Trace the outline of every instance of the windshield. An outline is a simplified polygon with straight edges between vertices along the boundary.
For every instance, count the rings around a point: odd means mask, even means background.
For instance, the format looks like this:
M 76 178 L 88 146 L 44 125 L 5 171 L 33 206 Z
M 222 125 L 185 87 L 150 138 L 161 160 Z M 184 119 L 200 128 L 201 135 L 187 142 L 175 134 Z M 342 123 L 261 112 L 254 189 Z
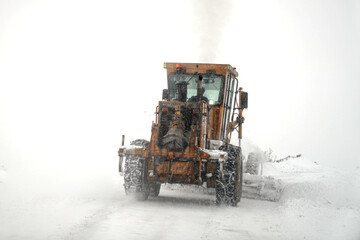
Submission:
M 174 74 L 169 74 L 168 81 L 170 96 L 170 100 L 174 100 L 177 99 L 177 91 L 176 82 L 181 81 L 185 81 L 189 83 L 187 87 L 187 101 L 195 101 L 197 94 L 197 84 L 199 77 L 199 75 L 203 75 L 202 85 L 204 93 L 203 94 L 203 99 L 206 99 L 210 105 L 222 104 L 222 97 L 224 77 L 223 75 L 217 75 L 213 74 L 209 75 L 205 74 L 177 74 L 173 73 Z

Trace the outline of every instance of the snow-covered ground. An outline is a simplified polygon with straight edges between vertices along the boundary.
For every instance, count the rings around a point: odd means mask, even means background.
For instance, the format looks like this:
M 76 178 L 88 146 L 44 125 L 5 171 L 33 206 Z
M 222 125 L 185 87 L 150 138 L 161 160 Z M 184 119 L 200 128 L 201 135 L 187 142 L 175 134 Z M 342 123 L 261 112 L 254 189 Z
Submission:
M 122 186 L 122 180 L 112 168 L 109 173 L 99 176 L 90 181 L 81 180 L 62 187 L 55 186 L 41 189 L 33 189 L 34 185 L 11 180 L 12 174 L 4 166 L 1 170 L 0 189 L 0 239 L 143 239 L 328 239 L 360 239 L 360 166 L 349 171 L 321 166 L 308 159 L 302 157 L 278 163 L 265 163 L 264 174 L 273 176 L 283 181 L 284 189 L 281 199 L 277 202 L 263 201 L 243 198 L 238 207 L 217 207 L 214 203 L 214 196 L 197 187 L 163 187 L 158 198 L 152 198 L 144 202 L 138 202 L 125 196 Z

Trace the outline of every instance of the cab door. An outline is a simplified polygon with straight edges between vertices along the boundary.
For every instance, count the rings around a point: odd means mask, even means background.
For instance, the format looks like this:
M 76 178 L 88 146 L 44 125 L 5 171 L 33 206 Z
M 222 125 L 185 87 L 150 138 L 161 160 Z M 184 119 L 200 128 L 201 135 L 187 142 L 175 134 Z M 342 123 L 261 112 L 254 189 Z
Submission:
M 234 88 L 235 82 L 235 78 L 232 74 L 228 74 L 226 81 L 226 85 L 224 103 L 223 113 L 222 120 L 221 136 L 221 140 L 226 141 L 228 140 L 229 127 L 229 123 L 231 115 L 233 103 Z

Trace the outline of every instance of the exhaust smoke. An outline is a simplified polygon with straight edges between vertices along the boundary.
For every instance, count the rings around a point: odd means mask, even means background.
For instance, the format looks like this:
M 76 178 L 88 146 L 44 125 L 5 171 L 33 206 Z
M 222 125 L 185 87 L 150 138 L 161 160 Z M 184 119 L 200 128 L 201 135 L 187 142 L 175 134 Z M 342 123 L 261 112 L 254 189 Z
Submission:
M 193 1 L 192 4 L 193 8 L 194 38 L 196 45 L 197 52 L 196 53 L 196 57 L 199 61 L 208 62 L 217 62 L 222 50 L 222 44 L 225 38 L 225 33 L 227 30 L 226 26 L 228 26 L 231 20 L 234 7 L 231 1 L 205 0 L 201 0 L 199 1 Z

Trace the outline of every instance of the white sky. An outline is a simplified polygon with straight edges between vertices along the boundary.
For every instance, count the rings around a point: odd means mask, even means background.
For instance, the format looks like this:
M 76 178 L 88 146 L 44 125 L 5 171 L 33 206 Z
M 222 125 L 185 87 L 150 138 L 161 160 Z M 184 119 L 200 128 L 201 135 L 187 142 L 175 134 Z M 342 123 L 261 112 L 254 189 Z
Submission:
M 94 170 L 117 161 L 117 151 L 124 133 L 127 139 L 150 138 L 151 123 L 157 102 L 161 97 L 162 89 L 166 87 L 166 75 L 162 65 L 165 61 L 228 63 L 238 68 L 240 83 L 249 94 L 249 109 L 245 112 L 244 137 L 265 149 L 271 148 L 280 155 L 296 154 L 300 153 L 322 163 L 338 164 L 343 162 L 350 165 L 359 164 L 358 149 L 360 145 L 360 46 L 360 1 L 354 1 L 190 1 L 79 1 L 0 1 L 0 163 L 14 169 L 31 170 L 40 175 L 49 170 L 60 171 Z

